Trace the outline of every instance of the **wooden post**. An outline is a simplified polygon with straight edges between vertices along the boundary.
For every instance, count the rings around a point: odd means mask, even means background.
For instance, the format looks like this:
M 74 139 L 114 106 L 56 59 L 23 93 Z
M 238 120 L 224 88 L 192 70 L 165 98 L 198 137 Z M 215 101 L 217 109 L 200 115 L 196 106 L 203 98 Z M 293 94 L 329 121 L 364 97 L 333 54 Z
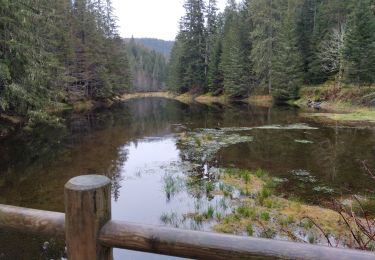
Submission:
M 107 177 L 98 175 L 88 175 L 72 178 L 65 186 L 65 214 L 66 242 L 69 260 L 113 260 L 111 248 L 101 246 L 98 241 L 98 237 L 101 229 L 111 218 L 111 181 Z

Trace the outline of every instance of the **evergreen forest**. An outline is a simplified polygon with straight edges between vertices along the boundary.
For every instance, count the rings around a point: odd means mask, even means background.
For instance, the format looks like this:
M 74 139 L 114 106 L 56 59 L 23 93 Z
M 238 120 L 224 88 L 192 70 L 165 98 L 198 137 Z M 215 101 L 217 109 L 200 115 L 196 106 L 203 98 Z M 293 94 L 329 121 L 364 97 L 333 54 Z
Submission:
M 166 88 L 165 84 L 167 76 L 167 64 L 168 46 L 168 42 L 154 39 L 149 39 L 146 43 L 150 47 L 146 47 L 141 39 L 137 39 L 131 38 L 125 47 L 127 47 L 132 79 L 132 83 L 131 92 L 139 92 L 162 91 Z
M 174 44 L 153 39 L 126 40 L 120 37 L 117 26 L 117 21 L 111 0 L 54 0 L 0 0 L 0 112 L 29 117 L 43 117 L 47 111 L 59 110 L 67 104 L 88 100 L 104 101 L 128 92 L 168 90 L 177 93 L 209 93 L 237 98 L 249 97 L 253 94 L 271 94 L 279 100 L 293 99 L 299 97 L 299 88 L 303 85 L 321 84 L 329 80 L 352 86 L 370 86 L 375 80 L 375 0 L 245 0 L 241 2 L 229 0 L 224 11 L 219 13 L 216 0 L 185 0 L 183 5 L 185 12 L 179 23 L 179 30 Z
M 16 114 L 30 117 L 43 117 L 46 111 L 55 109 L 65 104 L 89 99 L 96 100 L 104 100 L 125 92 L 130 89 L 131 75 L 127 53 L 123 39 L 119 36 L 111 0 L 77 0 L 73 1 L 65 0 L 0 0 L 0 112 L 4 111 L 9 114 Z
M 215 96 L 224 93 L 233 98 L 247 97 L 253 93 L 271 94 L 279 100 L 298 98 L 298 89 L 303 85 L 320 84 L 332 79 L 340 83 L 355 86 L 371 85 L 375 80 L 375 1 L 371 0 L 245 0 L 239 3 L 234 0 L 228 0 L 226 10 L 222 13 L 218 12 L 217 0 L 186 0 L 184 4 L 185 14 L 180 21 L 179 31 L 171 56 L 168 84 L 170 90 L 181 93 L 189 91 L 196 93 L 212 92 Z

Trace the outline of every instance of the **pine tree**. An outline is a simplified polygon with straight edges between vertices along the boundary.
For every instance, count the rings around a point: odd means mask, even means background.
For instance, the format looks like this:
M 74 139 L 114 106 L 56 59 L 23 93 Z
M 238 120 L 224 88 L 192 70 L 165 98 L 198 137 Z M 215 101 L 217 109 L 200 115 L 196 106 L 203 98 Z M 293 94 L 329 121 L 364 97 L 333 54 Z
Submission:
M 370 8 L 370 0 L 358 0 L 354 10 L 350 17 L 347 27 L 347 32 L 344 41 L 343 57 L 345 64 L 345 75 L 347 80 L 358 84 L 363 83 L 373 83 L 375 80 L 375 17 Z

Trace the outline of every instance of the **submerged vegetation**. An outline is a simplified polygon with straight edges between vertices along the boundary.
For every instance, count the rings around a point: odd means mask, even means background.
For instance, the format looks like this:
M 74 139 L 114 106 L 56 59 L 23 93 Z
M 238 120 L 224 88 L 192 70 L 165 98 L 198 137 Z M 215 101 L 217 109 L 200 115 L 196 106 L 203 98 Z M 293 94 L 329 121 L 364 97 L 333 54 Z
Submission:
M 181 148 L 181 155 L 183 159 L 192 161 L 200 163 L 204 163 L 209 161 L 213 159 L 217 152 L 221 149 L 235 144 L 247 142 L 253 142 L 253 136 L 243 136 L 235 133 L 229 134 L 225 130 L 217 129 L 203 129 L 197 132 L 183 133 L 179 137 L 177 145 Z
M 372 210 L 375 201 L 371 196 L 364 199 L 338 202 L 340 196 L 333 188 L 322 182 L 307 170 L 299 169 L 291 171 L 287 179 L 274 178 L 267 172 L 261 169 L 254 171 L 235 168 L 213 168 L 210 164 L 203 167 L 197 167 L 191 172 L 200 171 L 209 178 L 201 180 L 200 174 L 188 175 L 190 191 L 194 185 L 196 193 L 199 189 L 209 198 L 215 198 L 214 202 L 220 200 L 219 204 L 209 204 L 201 208 L 197 208 L 195 212 L 184 215 L 183 222 L 192 221 L 201 227 L 207 225 L 212 226 L 213 230 L 219 232 L 268 238 L 283 239 L 292 241 L 341 247 L 360 248 L 370 250 L 374 249 L 375 241 L 368 238 L 368 234 L 363 231 L 366 221 L 370 226 L 369 235 L 374 224 L 372 219 L 375 215 Z M 216 154 L 220 149 L 237 143 L 253 141 L 253 137 L 247 134 L 255 134 L 254 130 L 263 130 L 267 131 L 284 130 L 290 131 L 297 130 L 316 130 L 319 129 L 305 124 L 292 124 L 290 125 L 269 125 L 258 127 L 225 127 L 213 129 L 204 129 L 180 134 L 177 142 L 181 152 L 181 158 L 185 161 L 195 162 L 199 164 L 211 162 L 212 164 Z M 290 181 L 302 189 L 309 189 L 317 194 L 324 194 L 332 198 L 339 198 L 332 204 L 329 199 L 316 205 L 308 203 L 291 194 L 285 194 L 284 192 Z M 314 142 L 302 139 L 295 139 L 294 141 L 303 145 L 313 144 Z M 359 245 L 358 241 L 366 241 L 366 247 Z M 350 212 L 355 212 L 355 218 L 351 217 Z M 367 212 L 364 216 L 363 212 Z
M 340 213 L 332 209 L 306 204 L 297 200 L 285 198 L 277 194 L 276 189 L 281 180 L 270 177 L 268 173 L 261 170 L 253 172 L 237 169 L 225 169 L 221 181 L 225 184 L 229 185 L 241 192 L 241 196 L 237 202 L 233 213 L 223 218 L 213 229 L 219 232 L 241 234 L 260 237 L 285 239 L 300 242 L 324 244 L 347 247 L 356 247 L 357 245 L 353 240 L 352 232 L 344 221 Z M 374 239 L 368 243 L 370 249 L 375 247 Z M 354 227 L 356 234 L 360 234 L 360 226 Z M 365 223 L 365 218 L 359 218 L 361 222 Z

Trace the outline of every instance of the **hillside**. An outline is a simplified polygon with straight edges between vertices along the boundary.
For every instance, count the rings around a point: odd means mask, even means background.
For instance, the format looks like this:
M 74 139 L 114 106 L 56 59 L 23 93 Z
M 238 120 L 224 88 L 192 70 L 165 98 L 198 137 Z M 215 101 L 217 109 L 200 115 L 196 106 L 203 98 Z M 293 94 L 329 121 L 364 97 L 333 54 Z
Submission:
M 165 83 L 167 72 L 167 63 L 166 58 L 163 54 L 152 49 L 147 48 L 142 44 L 133 39 L 127 42 L 127 52 L 132 73 L 132 91 L 138 92 L 159 91 L 165 89 Z
M 167 41 L 158 39 L 150 38 L 134 38 L 134 40 L 135 42 L 144 46 L 149 49 L 153 50 L 164 55 L 167 58 L 171 57 L 170 56 L 170 54 L 174 44 L 174 41 Z M 127 39 L 125 40 L 129 41 L 132 39 Z

